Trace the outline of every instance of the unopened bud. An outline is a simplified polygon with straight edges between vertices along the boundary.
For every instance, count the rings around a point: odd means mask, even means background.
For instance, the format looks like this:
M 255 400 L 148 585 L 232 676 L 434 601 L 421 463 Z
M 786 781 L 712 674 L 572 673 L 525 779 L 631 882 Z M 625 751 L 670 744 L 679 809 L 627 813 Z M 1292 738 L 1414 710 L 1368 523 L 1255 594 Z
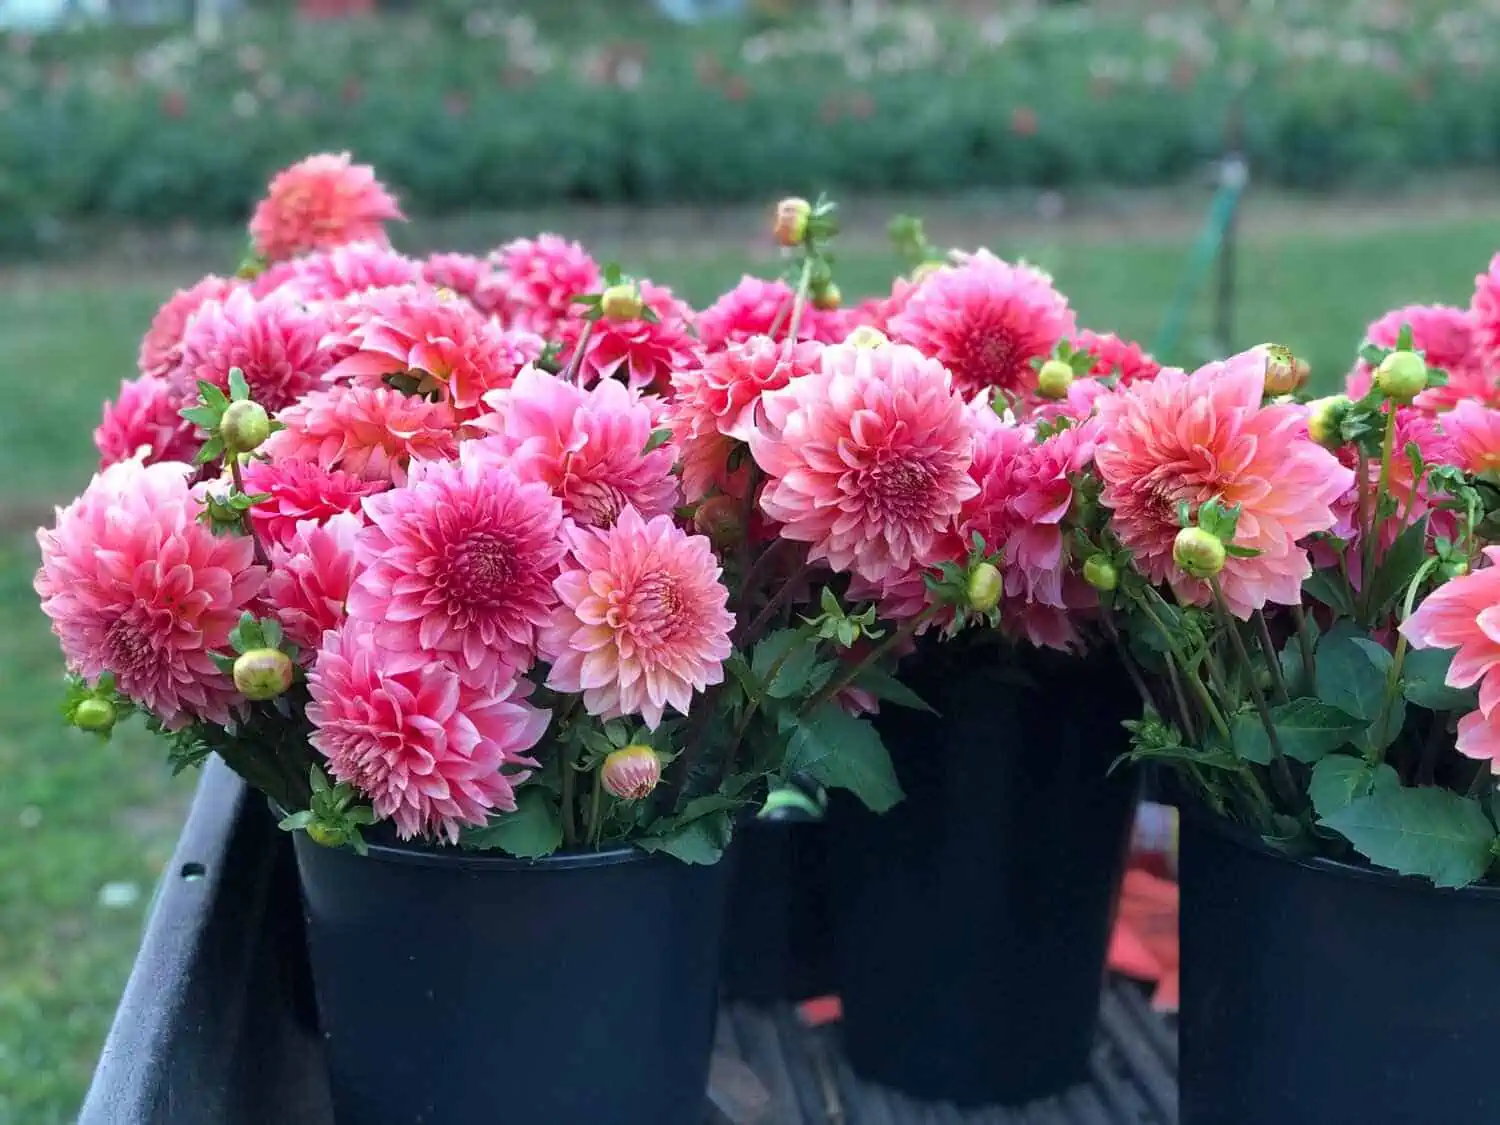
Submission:
M 1101 553 L 1091 556 L 1085 563 L 1083 569 L 1083 577 L 1090 586 L 1102 592 L 1109 592 L 1117 589 L 1119 576 L 1117 570 L 1106 555 Z
M 233 453 L 248 453 L 258 448 L 270 435 L 270 419 L 264 408 L 254 401 L 241 400 L 229 403 L 221 418 L 219 432 L 227 450 Z
M 1071 365 L 1059 359 L 1050 359 L 1043 363 L 1038 373 L 1038 391 L 1044 397 L 1056 400 L 1065 398 L 1075 378 Z
M 311 821 L 305 828 L 308 838 L 318 845 L 325 847 L 339 847 L 345 842 L 344 833 L 336 828 L 317 821 Z
M 1451 559 L 1440 564 L 1439 570 L 1444 579 L 1452 579 L 1466 576 L 1470 571 L 1470 567 L 1467 561 L 1463 559 Z
M 979 562 L 971 571 L 968 577 L 966 595 L 969 607 L 979 612 L 988 612 L 998 605 L 1003 589 L 1003 578 L 997 567 L 987 562 Z
M 842 304 L 842 296 L 839 287 L 832 280 L 814 289 L 811 296 L 813 307 L 823 311 L 837 310 Z
M 1310 438 L 1318 444 L 1330 449 L 1335 449 L 1344 444 L 1341 429 L 1344 417 L 1352 404 L 1347 396 L 1337 395 L 1315 400 L 1308 404 L 1307 424 Z
M 1225 564 L 1227 553 L 1223 542 L 1216 536 L 1201 528 L 1189 527 L 1179 530 L 1174 542 L 1173 557 L 1176 564 L 1192 577 L 1199 579 L 1209 579 L 1221 572 Z
M 1375 375 L 1375 384 L 1387 398 L 1399 403 L 1410 403 L 1426 386 L 1428 381 L 1426 364 L 1423 358 L 1414 351 L 1398 350 L 1387 355 L 1377 368 Z
M 891 340 L 882 332 L 870 325 L 861 325 L 852 330 L 845 339 L 846 344 L 856 348 L 867 349 L 875 349 L 888 345 Z
M 1291 394 L 1301 385 L 1309 370 L 1306 364 L 1299 361 L 1288 347 L 1268 343 L 1262 346 L 1267 354 L 1267 365 L 1264 384 L 1266 394 L 1272 396 Z
M 807 200 L 799 197 L 789 197 L 780 201 L 776 208 L 773 229 L 774 236 L 778 244 L 784 247 L 793 248 L 802 244 L 806 238 L 809 220 L 811 216 L 812 206 Z
M 607 287 L 602 294 L 600 308 L 605 317 L 613 321 L 625 321 L 637 319 L 641 316 L 644 307 L 639 290 L 634 284 L 621 284 Z
M 96 697 L 91 697 L 80 701 L 73 711 L 71 718 L 72 724 L 82 730 L 104 734 L 111 730 L 117 718 L 117 713 L 113 704 L 107 700 Z
M 694 514 L 694 528 L 698 533 L 707 537 L 715 548 L 722 549 L 736 546 L 743 540 L 744 532 L 743 518 L 744 504 L 731 496 L 720 495 L 706 498 L 698 507 Z
M 263 701 L 275 698 L 289 689 L 293 681 L 293 663 L 288 655 L 276 649 L 264 648 L 249 651 L 239 656 L 233 666 L 233 679 L 236 687 L 248 700 Z
M 635 744 L 613 752 L 605 758 L 600 775 L 603 787 L 619 800 L 632 801 L 643 799 L 653 791 L 660 780 L 662 771 L 661 761 L 650 746 Z

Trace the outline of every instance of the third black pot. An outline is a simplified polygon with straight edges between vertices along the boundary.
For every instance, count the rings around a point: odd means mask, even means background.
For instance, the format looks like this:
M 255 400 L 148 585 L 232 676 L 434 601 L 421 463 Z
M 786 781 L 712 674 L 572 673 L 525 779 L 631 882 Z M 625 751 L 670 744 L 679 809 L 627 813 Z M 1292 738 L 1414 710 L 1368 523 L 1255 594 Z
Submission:
M 939 715 L 885 707 L 878 723 L 908 796 L 880 819 L 839 800 L 832 823 L 837 895 L 837 971 L 844 1012 L 844 1042 L 858 1075 L 923 1099 L 968 1105 L 1018 1104 L 1058 1092 L 1086 1078 L 1112 923 L 1139 783 L 1132 770 L 1107 771 L 1127 745 L 1121 721 L 1139 713 L 1139 702 L 1124 674 L 1109 660 L 1077 661 L 1055 668 L 1039 654 L 1025 683 L 990 658 L 938 656 L 925 649 L 902 672 Z
M 718 952 L 727 864 L 697 867 L 630 849 L 556 856 L 535 862 L 416 846 L 371 846 L 367 857 L 319 846 L 296 834 L 315 990 L 339 1125 L 443 1125 L 471 1121 L 502 1125 L 703 1125 L 715 1011 Z
M 1221 821 L 1185 814 L 1182 821 L 1181 881 L 1181 1100 L 1183 1125 L 1290 1125 L 1294 1123 L 1357 1123 L 1361 1125 L 1491 1125 L 1500 1120 L 1500 1091 L 1492 1077 L 1500 1048 L 1500 888 L 1436 889 L 1422 881 L 1322 859 L 1292 859 Z

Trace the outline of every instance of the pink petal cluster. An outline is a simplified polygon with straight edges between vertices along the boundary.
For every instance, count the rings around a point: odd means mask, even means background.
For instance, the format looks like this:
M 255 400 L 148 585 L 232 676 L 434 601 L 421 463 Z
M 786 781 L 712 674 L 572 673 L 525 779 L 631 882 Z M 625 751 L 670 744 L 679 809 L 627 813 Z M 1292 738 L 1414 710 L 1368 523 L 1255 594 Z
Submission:
M 456 843 L 462 826 L 487 824 L 490 812 L 515 810 L 515 787 L 538 763 L 528 755 L 545 733 L 551 716 L 525 702 L 526 683 L 513 678 L 478 688 L 450 666 L 419 650 L 391 650 L 381 645 L 371 624 L 351 621 L 325 635 L 308 678 L 307 717 L 313 726 L 312 745 L 326 757 L 332 777 L 368 795 L 378 816 L 392 820 L 401 839 L 433 835 Z
M 304 302 L 334 301 L 378 289 L 419 284 L 423 281 L 422 265 L 380 242 L 367 241 L 341 245 L 284 262 L 272 267 L 255 280 L 251 291 L 258 297 L 274 293 L 287 295 Z
M 656 321 L 640 318 L 624 321 L 601 318 L 591 324 L 575 317 L 562 322 L 558 332 L 563 346 L 560 361 L 565 367 L 570 366 L 587 329 L 587 336 L 578 368 L 578 378 L 586 385 L 602 379 L 619 378 L 635 389 L 665 390 L 675 372 L 700 362 L 699 350 L 691 329 L 693 310 L 668 289 L 643 280 L 638 286 L 645 307 L 655 314 Z
M 1415 305 L 1392 310 L 1369 325 L 1364 338 L 1366 344 L 1382 348 L 1394 348 L 1405 325 L 1412 329 L 1412 346 L 1423 354 L 1429 366 L 1440 369 L 1449 375 L 1448 384 L 1429 388 L 1417 397 L 1416 405 L 1432 412 L 1446 411 L 1465 399 L 1473 398 L 1500 406 L 1500 388 L 1486 374 L 1476 347 L 1475 321 L 1467 310 L 1441 305 Z M 1361 398 L 1369 392 L 1373 376 L 1371 367 L 1361 359 L 1348 375 L 1346 390 L 1351 398 Z
M 894 279 L 891 292 L 888 296 L 867 298 L 850 310 L 846 325 L 850 331 L 859 326 L 871 327 L 887 334 L 891 333 L 891 321 L 903 312 L 908 302 L 919 286 L 918 282 L 899 276 Z
M 143 377 L 122 383 L 119 398 L 105 405 L 101 424 L 94 431 L 94 443 L 100 454 L 100 469 L 133 458 L 144 450 L 144 463 L 149 464 L 165 461 L 192 462 L 199 446 L 194 427 L 180 416 L 182 401 L 166 380 L 154 377 Z
M 251 507 L 249 514 L 253 530 L 265 542 L 289 548 L 298 537 L 300 524 L 310 521 L 316 524 L 325 523 L 338 514 L 359 511 L 363 498 L 385 490 L 390 484 L 384 480 L 369 480 L 334 469 L 326 469 L 313 461 L 285 458 L 273 460 L 251 459 L 242 469 L 247 494 L 268 497 Z
M 494 683 L 529 669 L 533 660 L 536 630 L 547 622 L 556 603 L 551 585 L 564 549 L 559 534 L 563 519 L 560 502 L 540 483 L 522 481 L 511 472 L 466 450 L 459 460 L 416 465 L 406 486 L 366 499 L 364 507 L 368 525 L 359 537 L 358 551 L 363 570 L 348 599 L 350 617 L 373 623 L 381 646 L 405 653 L 441 653 L 475 683 Z
M 422 280 L 434 287 L 449 290 L 479 307 L 479 291 L 489 268 L 484 260 L 473 255 L 458 253 L 435 253 L 426 258 L 420 265 Z
M 333 516 L 321 524 L 310 520 L 300 523 L 286 544 L 271 548 L 271 573 L 264 592 L 264 604 L 281 623 L 287 638 L 302 649 L 299 657 L 310 663 L 326 631 L 337 627 L 344 621 L 346 602 L 358 571 L 356 540 L 363 523 L 357 515 L 345 512 Z
M 323 391 L 314 391 L 280 412 L 277 419 L 287 428 L 273 434 L 261 450 L 273 459 L 304 460 L 324 470 L 338 470 L 367 481 L 403 483 L 413 462 L 443 460 L 457 455 L 459 422 L 448 404 L 402 393 L 391 388 L 360 385 L 339 385 Z
M 1312 571 L 1300 539 L 1335 525 L 1334 503 L 1350 488 L 1354 474 L 1307 437 L 1303 407 L 1291 405 L 1262 406 L 1267 355 L 1258 348 L 1189 374 L 1170 369 L 1103 398 L 1098 409 L 1103 431 L 1094 457 L 1103 485 L 1101 502 L 1113 511 L 1113 526 L 1123 546 L 1134 553 L 1135 565 L 1153 582 L 1169 581 L 1182 600 L 1201 603 L 1211 599 L 1207 585 L 1184 574 L 1171 559 L 1179 504 L 1185 502 L 1192 513 L 1211 498 L 1241 509 L 1235 544 L 1261 552 L 1253 558 L 1229 558 L 1219 579 L 1232 612 L 1243 619 L 1267 603 L 1300 604 L 1302 582 Z
M 233 280 L 211 275 L 202 279 L 189 289 L 176 291 L 157 312 L 140 345 L 138 356 L 138 369 L 143 377 L 168 378 L 179 364 L 181 357 L 181 341 L 189 320 L 206 301 L 223 301 L 239 284 Z
M 1475 280 L 1475 290 L 1469 307 L 1476 358 L 1483 369 L 1489 372 L 1500 372 L 1500 252 L 1492 258 L 1486 272 L 1478 275 Z
M 756 408 L 764 394 L 786 386 L 792 379 L 818 369 L 824 345 L 810 341 L 800 341 L 788 350 L 783 343 L 766 336 L 755 336 L 742 343 L 730 345 L 705 357 L 701 365 L 677 370 L 672 377 L 672 400 L 682 414 L 690 415 L 697 424 L 695 428 L 715 431 L 741 442 L 748 441 L 755 422 Z
M 756 336 L 771 335 L 783 339 L 790 330 L 790 316 L 795 293 L 784 281 L 768 281 L 746 275 L 738 284 L 697 315 L 696 326 L 700 342 L 710 352 L 721 350 L 732 343 L 743 343 Z M 847 333 L 847 315 L 837 311 L 823 311 L 809 306 L 804 308 L 797 330 L 798 341 L 809 340 L 830 344 L 842 341 Z
M 166 463 L 149 467 L 128 460 L 104 470 L 68 508 L 58 510 L 55 528 L 37 532 L 43 560 L 34 585 L 71 669 L 92 683 L 106 672 L 114 673 L 118 689 L 174 730 L 197 718 L 224 725 L 241 700 L 230 679 L 214 663 L 210 654 L 228 648 L 228 635 L 265 580 L 265 570 L 253 564 L 253 541 L 241 536 L 217 536 L 197 520 L 201 507 L 189 488 L 186 466 Z
M 494 435 L 466 448 L 469 455 L 508 465 L 520 479 L 541 482 L 561 501 L 565 516 L 583 525 L 609 527 L 627 506 L 647 517 L 672 514 L 678 499 L 673 450 L 666 445 L 645 452 L 653 437 L 653 411 L 637 392 L 610 379 L 585 390 L 539 369 L 527 366 L 509 389 L 489 393 L 484 400 L 494 413 L 479 417 L 475 426 Z
M 274 295 L 258 301 L 245 289 L 237 289 L 221 301 L 207 301 L 190 319 L 181 343 L 181 359 L 173 377 L 176 391 L 190 401 L 199 398 L 198 384 L 205 381 L 227 392 L 230 368 L 241 368 L 253 399 L 272 413 L 287 407 L 314 388 L 334 359 L 322 344 L 329 323 L 323 313 L 312 311 L 293 298 Z
M 1462 690 L 1479 684 L 1479 708 L 1458 721 L 1457 751 L 1471 758 L 1490 761 L 1492 771 L 1500 772 L 1500 714 L 1495 713 L 1500 700 L 1500 676 L 1494 672 L 1500 664 L 1500 547 L 1486 547 L 1483 553 L 1488 564 L 1464 576 L 1450 580 L 1430 594 L 1400 629 L 1414 648 L 1456 649 L 1445 680 L 1449 686 Z
M 1452 444 L 1454 452 L 1452 462 L 1465 471 L 1475 475 L 1500 473 L 1500 410 L 1469 400 L 1458 403 L 1442 420 L 1443 431 Z
M 1082 329 L 1073 336 L 1072 345 L 1075 350 L 1088 353 L 1095 361 L 1088 374 L 1097 379 L 1117 378 L 1119 385 L 1128 385 L 1134 382 L 1153 378 L 1162 368 L 1139 344 L 1110 333 L 1097 333 Z
M 270 264 L 301 254 L 357 241 L 386 241 L 384 223 L 405 218 L 394 198 L 376 178 L 372 167 L 353 164 L 349 154 L 316 154 L 279 172 L 269 183 L 266 197 L 256 206 L 249 227 L 253 250 Z
M 570 527 L 564 531 L 570 551 L 553 586 L 560 603 L 540 638 L 542 654 L 553 664 L 546 683 L 556 691 L 581 693 L 586 711 L 603 719 L 639 714 L 649 728 L 656 729 L 668 708 L 687 715 L 695 693 L 722 681 L 735 617 L 727 611 L 728 590 L 720 583 L 720 568 L 707 538 L 682 532 L 667 515 L 645 520 L 632 509 L 626 509 L 610 529 Z
M 879 583 L 932 560 L 961 505 L 978 491 L 968 472 L 972 460 L 973 422 L 942 364 L 902 345 L 889 345 L 871 349 L 842 345 L 824 350 L 818 370 L 762 397 L 763 425 L 750 435 L 750 452 L 769 479 L 760 499 L 761 510 L 781 524 L 783 537 L 811 544 L 809 558 Z
M 956 386 L 966 397 L 993 389 L 1015 398 L 1025 398 L 1037 385 L 1032 360 L 1050 355 L 1058 343 L 1075 332 L 1074 316 L 1065 297 L 1054 288 L 1049 277 L 1033 267 L 1008 263 L 982 250 L 955 265 L 936 270 L 925 279 L 890 326 L 894 338 L 912 345 L 950 368 Z
M 603 285 L 603 271 L 580 244 L 546 232 L 533 239 L 517 239 L 498 248 L 488 259 L 490 270 L 480 283 L 477 304 L 487 312 L 494 312 L 509 326 L 525 329 L 551 339 L 566 320 L 575 317 L 581 308 L 574 301 L 574 297 L 599 292 Z

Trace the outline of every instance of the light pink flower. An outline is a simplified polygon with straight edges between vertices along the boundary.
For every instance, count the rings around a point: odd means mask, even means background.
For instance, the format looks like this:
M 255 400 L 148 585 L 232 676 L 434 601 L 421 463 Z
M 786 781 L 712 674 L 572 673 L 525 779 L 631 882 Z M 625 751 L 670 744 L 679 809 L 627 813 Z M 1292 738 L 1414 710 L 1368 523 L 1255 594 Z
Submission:
M 311 393 L 279 413 L 278 419 L 286 428 L 272 435 L 261 450 L 273 459 L 305 460 L 325 470 L 339 470 L 369 481 L 403 483 L 413 462 L 449 459 L 456 454 L 458 422 L 448 404 L 432 402 L 420 396 L 410 396 L 390 388 L 355 385 L 342 385 Z
M 764 393 L 784 387 L 795 377 L 817 370 L 824 345 L 809 341 L 796 344 L 783 362 L 784 344 L 765 336 L 757 336 L 706 356 L 701 365 L 678 370 L 672 376 L 672 399 L 677 408 L 674 417 L 693 416 L 696 430 L 714 430 L 740 441 L 748 441 L 752 429 L 756 407 Z
M 274 295 L 258 302 L 248 291 L 239 288 L 222 301 L 208 301 L 191 317 L 183 337 L 181 361 L 173 377 L 175 391 L 191 402 L 199 397 L 198 382 L 207 382 L 227 392 L 231 367 L 241 368 L 253 399 L 271 412 L 282 410 L 313 388 L 332 362 L 332 355 L 321 346 L 328 324 L 323 314 L 309 310 L 294 299 Z
M 396 200 L 375 177 L 372 167 L 352 164 L 350 154 L 316 154 L 279 172 L 269 183 L 267 195 L 256 207 L 249 226 L 253 249 L 270 264 L 307 252 L 357 241 L 386 241 L 385 222 L 404 219 Z
M 1100 401 L 1101 437 L 1094 459 L 1104 484 L 1100 500 L 1113 511 L 1113 526 L 1123 545 L 1134 553 L 1136 566 L 1154 582 L 1170 581 L 1181 599 L 1202 604 L 1210 599 L 1208 585 L 1185 576 L 1171 559 L 1179 504 L 1185 502 L 1193 515 L 1210 498 L 1241 509 L 1235 544 L 1260 551 L 1254 558 L 1229 558 L 1219 578 L 1231 611 L 1242 619 L 1268 602 L 1300 605 L 1302 581 L 1312 572 L 1308 557 L 1298 540 L 1334 526 L 1333 503 L 1351 486 L 1353 473 L 1307 437 L 1304 408 L 1292 405 L 1262 406 L 1267 355 L 1260 348 L 1187 374 L 1168 368 L 1149 381 L 1122 388 Z
M 506 324 L 551 338 L 563 322 L 580 311 L 574 297 L 599 292 L 604 284 L 601 268 L 580 244 L 546 232 L 533 239 L 517 239 L 498 248 L 487 260 L 491 270 L 480 283 L 477 304 L 486 311 L 496 313 Z
M 1364 338 L 1366 344 L 1384 348 L 1395 348 L 1404 325 L 1412 328 L 1412 346 L 1423 354 L 1429 366 L 1441 369 L 1449 375 L 1449 382 L 1443 386 L 1430 388 L 1417 397 L 1416 405 L 1432 412 L 1446 411 L 1466 398 L 1476 398 L 1500 406 L 1492 380 L 1487 378 L 1475 346 L 1475 323 L 1468 310 L 1441 305 L 1417 306 L 1393 309 L 1369 325 Z M 1373 376 L 1370 366 L 1359 359 L 1348 376 L 1346 390 L 1351 398 L 1361 398 L 1369 392 Z
M 619 378 L 635 389 L 665 390 L 675 372 L 700 362 L 698 345 L 691 333 L 692 309 L 664 287 L 642 280 L 638 285 L 644 305 L 657 317 L 656 322 L 643 318 L 621 321 L 602 318 L 592 323 L 578 371 L 579 380 L 586 385 L 601 379 Z M 575 316 L 562 321 L 557 329 L 563 346 L 559 361 L 566 370 L 589 323 Z
M 283 626 L 286 637 L 302 649 L 299 658 L 309 664 L 326 630 L 338 627 L 345 619 L 345 604 L 358 571 L 355 548 L 356 538 L 363 524 L 359 516 L 346 512 L 335 515 L 322 524 L 310 520 L 300 523 L 286 545 L 271 548 L 272 570 L 264 591 L 265 604 Z
M 422 265 L 380 242 L 356 242 L 298 257 L 272 267 L 255 280 L 251 290 L 258 298 L 274 293 L 293 297 L 302 302 L 336 301 L 372 290 L 422 283 Z
M 144 464 L 166 461 L 192 462 L 199 446 L 194 427 L 180 416 L 181 400 L 165 380 L 154 377 L 142 377 L 121 383 L 120 395 L 114 402 L 106 403 L 101 423 L 94 431 L 94 443 L 100 454 L 100 469 L 132 458 L 145 449 Z
M 366 499 L 364 509 L 369 525 L 359 536 L 359 557 L 365 569 L 347 601 L 352 618 L 373 622 L 382 645 L 402 652 L 447 653 L 456 667 L 482 684 L 531 667 L 537 628 L 546 623 L 556 602 L 551 585 L 564 550 L 559 534 L 562 507 L 541 483 L 520 481 L 512 472 L 465 452 L 456 461 L 415 465 L 407 486 Z
M 264 542 L 290 547 L 298 534 L 298 525 L 308 521 L 320 524 L 341 513 L 359 511 L 363 498 L 385 490 L 390 482 L 382 480 L 366 480 L 342 471 L 325 469 L 313 462 L 293 459 L 266 460 L 252 459 L 242 469 L 247 493 L 269 497 L 251 507 L 249 514 L 254 531 Z
M 820 369 L 762 397 L 763 424 L 750 435 L 750 450 L 769 479 L 759 503 L 764 513 L 781 524 L 783 537 L 812 544 L 809 557 L 877 583 L 932 559 L 963 502 L 979 490 L 967 473 L 972 459 L 973 423 L 942 364 L 900 345 L 868 349 L 842 345 L 823 351 Z
M 665 515 L 645 521 L 632 509 L 626 509 L 611 529 L 569 527 L 565 532 L 571 550 L 553 587 L 561 601 L 541 639 L 541 650 L 552 665 L 547 684 L 557 691 L 581 693 L 587 712 L 605 719 L 638 713 L 652 730 L 659 725 L 667 708 L 688 714 L 694 694 L 722 681 L 735 617 L 726 610 L 728 591 L 719 580 L 721 572 L 707 538 L 684 533 Z
M 1014 398 L 1025 398 L 1037 385 L 1032 360 L 1050 355 L 1060 340 L 1074 332 L 1075 319 L 1066 299 L 1054 288 L 1049 277 L 1031 266 L 1010 264 L 981 249 L 960 264 L 939 269 L 925 279 L 890 326 L 895 339 L 911 344 L 951 369 L 956 387 L 966 396 L 992 388 Z
M 427 652 L 383 648 L 369 623 L 351 621 L 326 634 L 307 681 L 311 700 L 306 709 L 313 746 L 327 758 L 332 776 L 368 795 L 378 816 L 392 820 L 403 840 L 421 835 L 457 841 L 462 826 L 486 824 L 490 812 L 515 810 L 515 786 L 538 764 L 529 754 L 545 734 L 551 715 L 524 702 L 526 681 L 510 679 L 480 688 Z
M 733 343 L 743 343 L 756 336 L 770 335 L 773 327 L 777 328 L 776 338 L 782 341 L 790 330 L 790 315 L 795 293 L 784 281 L 769 281 L 745 275 L 735 287 L 719 297 L 713 304 L 698 314 L 696 328 L 703 347 L 710 352 L 721 350 Z M 847 333 L 846 316 L 837 311 L 827 312 L 806 305 L 798 323 L 798 340 L 814 340 L 828 344 L 840 342 Z
M 217 536 L 197 520 L 201 507 L 189 489 L 186 466 L 170 462 L 148 467 L 128 460 L 103 471 L 69 507 L 58 510 L 55 529 L 37 532 L 43 560 L 34 585 L 71 669 L 92 683 L 107 671 L 114 674 L 119 689 L 174 730 L 197 718 L 224 724 L 241 699 L 228 676 L 219 670 L 210 655 L 228 648 L 228 635 L 265 580 L 264 568 L 253 565 L 253 543 L 247 536 Z
M 562 502 L 565 516 L 589 526 L 609 526 L 628 505 L 646 517 L 673 512 L 678 496 L 671 448 L 665 445 L 645 453 L 653 432 L 652 411 L 636 391 L 609 379 L 586 391 L 540 369 L 526 367 L 509 389 L 488 393 L 484 401 L 495 413 L 480 416 L 475 426 L 494 435 L 471 446 L 473 456 L 509 465 L 520 479 L 540 481 Z
M 176 291 L 156 314 L 141 343 L 138 356 L 138 368 L 142 376 L 165 378 L 171 375 L 180 362 L 182 336 L 189 320 L 206 301 L 222 300 L 237 287 L 238 282 L 210 274 L 188 289 Z

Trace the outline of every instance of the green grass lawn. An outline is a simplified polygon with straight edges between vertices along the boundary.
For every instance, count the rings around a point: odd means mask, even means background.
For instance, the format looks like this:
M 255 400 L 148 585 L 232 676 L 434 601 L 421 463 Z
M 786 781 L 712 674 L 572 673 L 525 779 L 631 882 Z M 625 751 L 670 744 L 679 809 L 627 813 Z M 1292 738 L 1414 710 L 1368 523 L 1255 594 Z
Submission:
M 72 1119 L 131 960 L 153 882 L 169 854 L 189 782 L 167 778 L 160 756 L 138 731 L 104 745 L 60 728 L 54 708 L 61 664 L 29 587 L 36 554 L 29 530 L 84 484 L 94 463 L 90 436 L 102 402 L 132 370 L 136 341 L 170 284 L 118 276 L 68 280 L 33 272 L 0 281 L 0 334 L 12 403 L 0 417 L 0 700 L 0 1125 L 51 1125 Z M 1500 240 L 1500 211 L 1474 218 L 1354 229 L 1267 233 L 1242 249 L 1236 344 L 1280 341 L 1312 361 L 1320 386 L 1336 385 L 1367 322 L 1396 303 L 1468 300 L 1473 278 Z M 1051 269 L 1087 327 L 1116 331 L 1149 342 L 1156 333 L 1185 259 L 1186 241 L 1111 243 L 1058 236 L 995 246 Z M 606 245 L 627 266 L 673 285 L 700 303 L 747 271 L 771 267 L 730 249 L 675 258 Z M 886 286 L 895 263 L 866 251 L 842 259 L 840 281 L 847 294 L 867 293 Z M 1193 361 L 1192 345 L 1207 329 L 1207 301 L 1197 303 L 1178 362 Z M 120 906 L 121 889 L 134 886 L 139 897 Z

